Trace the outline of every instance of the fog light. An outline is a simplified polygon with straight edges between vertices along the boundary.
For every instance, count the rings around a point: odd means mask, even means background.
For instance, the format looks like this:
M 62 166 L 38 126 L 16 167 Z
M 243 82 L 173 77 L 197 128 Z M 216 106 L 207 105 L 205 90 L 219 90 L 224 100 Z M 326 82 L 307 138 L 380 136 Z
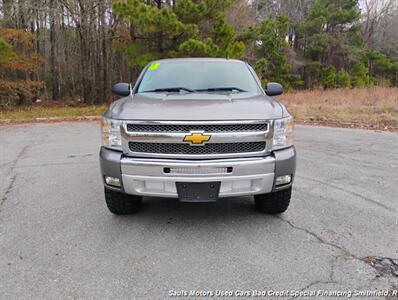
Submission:
M 121 186 L 120 181 L 120 179 L 118 178 L 113 177 L 109 176 L 105 176 L 105 180 L 106 184 L 112 186 L 119 187 Z
M 285 176 L 280 176 L 276 178 L 276 180 L 275 185 L 278 186 L 288 184 L 291 182 L 291 175 L 283 175 Z

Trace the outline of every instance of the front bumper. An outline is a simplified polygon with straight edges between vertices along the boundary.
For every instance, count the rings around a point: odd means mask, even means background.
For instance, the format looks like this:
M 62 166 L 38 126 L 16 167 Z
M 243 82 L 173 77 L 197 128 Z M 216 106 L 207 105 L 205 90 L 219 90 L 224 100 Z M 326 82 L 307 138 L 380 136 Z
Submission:
M 290 187 L 293 183 L 296 161 L 296 149 L 292 147 L 287 149 L 276 151 L 270 155 L 264 157 L 198 160 L 157 159 L 125 157 L 122 153 L 103 148 L 100 152 L 100 160 L 102 175 L 120 178 L 122 185 L 120 189 L 107 186 L 109 188 L 115 189 L 128 194 L 147 196 L 153 196 L 177 198 L 176 182 L 208 182 L 217 181 L 221 182 L 219 198 L 225 197 L 262 194 Z M 275 178 L 283 175 L 292 175 L 292 183 L 279 187 L 275 187 Z

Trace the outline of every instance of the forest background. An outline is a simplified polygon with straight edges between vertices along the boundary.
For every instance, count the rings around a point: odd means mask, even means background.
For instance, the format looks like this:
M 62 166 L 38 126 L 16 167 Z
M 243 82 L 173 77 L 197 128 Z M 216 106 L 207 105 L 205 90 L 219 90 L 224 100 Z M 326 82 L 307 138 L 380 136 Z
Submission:
M 270 81 L 281 82 L 289 92 L 284 99 L 298 119 L 364 121 L 385 126 L 398 126 L 398 1 L 392 0 L 134 0 L 0 0 L 0 119 L 12 119 L 16 109 L 34 111 L 33 103 L 46 103 L 51 106 L 83 106 L 86 111 L 79 109 L 67 113 L 76 115 L 101 113 L 105 106 L 100 106 L 116 99 L 111 94 L 112 83 L 134 81 L 143 67 L 150 61 L 161 58 L 196 56 L 236 58 L 249 62 L 260 76 L 264 85 Z M 49 115 L 56 115 L 61 112 L 36 109 Z

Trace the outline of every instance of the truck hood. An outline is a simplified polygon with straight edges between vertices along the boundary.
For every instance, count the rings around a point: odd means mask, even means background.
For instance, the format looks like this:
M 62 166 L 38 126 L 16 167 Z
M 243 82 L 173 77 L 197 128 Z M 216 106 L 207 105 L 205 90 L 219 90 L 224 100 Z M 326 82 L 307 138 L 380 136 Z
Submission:
M 235 120 L 276 119 L 285 116 L 285 108 L 277 101 L 267 96 L 259 94 L 249 93 L 229 94 L 231 95 L 208 93 L 190 93 L 186 94 L 168 93 L 146 93 L 144 94 L 135 94 L 121 99 L 113 103 L 105 114 L 106 117 L 124 120 L 170 120 L 181 121 L 188 120 L 192 121 L 217 120 Z

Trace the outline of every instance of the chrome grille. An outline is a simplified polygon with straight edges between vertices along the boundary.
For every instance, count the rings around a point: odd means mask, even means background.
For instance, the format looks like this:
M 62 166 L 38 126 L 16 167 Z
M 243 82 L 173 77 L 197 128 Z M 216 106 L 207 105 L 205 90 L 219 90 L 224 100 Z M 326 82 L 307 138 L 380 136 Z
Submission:
M 265 142 L 253 142 L 231 143 L 218 143 L 206 144 L 202 146 L 192 146 L 188 144 L 178 143 L 153 143 L 133 142 L 129 142 L 128 145 L 131 152 L 142 153 L 153 153 L 176 154 L 192 154 L 196 155 L 205 154 L 218 154 L 241 153 L 260 152 L 265 150 L 266 144 Z
M 205 125 L 197 124 L 180 124 L 158 124 L 154 125 L 150 124 L 127 124 L 127 132 L 163 132 L 174 133 L 179 132 L 186 133 L 192 131 L 218 132 L 243 132 L 268 131 L 268 123 L 250 123 L 248 124 L 203 124 Z

